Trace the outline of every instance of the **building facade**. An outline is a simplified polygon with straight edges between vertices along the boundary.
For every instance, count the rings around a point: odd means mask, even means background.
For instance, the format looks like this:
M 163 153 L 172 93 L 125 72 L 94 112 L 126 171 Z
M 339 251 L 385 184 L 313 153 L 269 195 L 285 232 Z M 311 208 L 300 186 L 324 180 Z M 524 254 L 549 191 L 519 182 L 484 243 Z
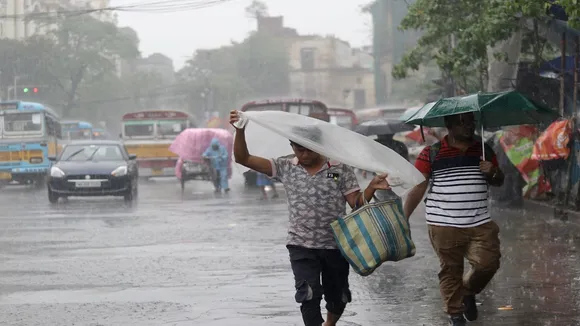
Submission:
M 295 29 L 284 27 L 283 16 L 275 17 L 258 17 L 258 32 L 266 33 L 285 40 L 288 52 L 290 72 L 290 96 L 318 99 L 333 107 L 356 108 L 363 108 L 374 104 L 374 96 L 373 58 L 370 52 L 370 48 L 358 49 L 351 47 L 349 43 L 332 36 L 304 35 L 299 35 Z
M 320 99 L 331 106 L 350 108 L 364 108 L 374 103 L 374 79 L 372 69 L 372 56 L 361 49 L 354 49 L 346 42 L 331 36 L 326 37 L 314 36 L 304 36 L 296 38 L 291 44 L 289 50 L 290 66 L 290 75 L 291 95 L 297 97 L 303 97 Z

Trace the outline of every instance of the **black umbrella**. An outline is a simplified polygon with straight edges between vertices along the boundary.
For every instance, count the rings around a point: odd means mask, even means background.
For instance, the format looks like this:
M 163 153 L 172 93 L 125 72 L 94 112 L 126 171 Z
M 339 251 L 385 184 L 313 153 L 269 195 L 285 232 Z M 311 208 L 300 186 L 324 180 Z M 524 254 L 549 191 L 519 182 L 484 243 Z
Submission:
M 415 126 L 406 124 L 402 121 L 395 119 L 377 119 L 379 120 L 367 121 L 360 124 L 355 127 L 354 131 L 361 134 L 369 136 L 370 135 L 392 135 L 401 132 L 414 130 Z

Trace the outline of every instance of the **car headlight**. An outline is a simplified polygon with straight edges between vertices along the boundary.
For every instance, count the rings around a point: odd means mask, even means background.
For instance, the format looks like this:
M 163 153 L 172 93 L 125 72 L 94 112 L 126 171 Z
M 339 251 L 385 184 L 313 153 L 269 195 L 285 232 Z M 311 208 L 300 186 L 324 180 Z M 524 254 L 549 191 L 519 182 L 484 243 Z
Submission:
M 124 176 L 127 175 L 127 166 L 121 166 L 117 168 L 110 174 L 116 177 Z
M 56 178 L 61 178 L 65 176 L 65 174 L 60 168 L 56 167 L 51 167 L 50 172 L 50 176 Z

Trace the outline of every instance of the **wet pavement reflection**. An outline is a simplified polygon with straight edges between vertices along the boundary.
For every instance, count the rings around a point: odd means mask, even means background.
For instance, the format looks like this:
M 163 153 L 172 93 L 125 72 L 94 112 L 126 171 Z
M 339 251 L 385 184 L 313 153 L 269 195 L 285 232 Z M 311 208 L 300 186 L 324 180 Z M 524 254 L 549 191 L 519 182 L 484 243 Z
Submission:
M 287 213 L 285 199 L 258 202 L 259 192 L 245 192 L 239 180 L 229 195 L 214 195 L 208 183 L 190 182 L 183 198 L 176 181 L 158 180 L 141 184 L 139 202 L 128 206 L 120 198 L 91 199 L 73 198 L 56 206 L 49 205 L 45 191 L 17 187 L 0 189 L 0 202 L 0 313 L 3 325 L 183 325 L 225 326 L 302 325 L 298 307 L 294 300 L 293 280 L 285 247 Z M 487 291 L 480 298 L 480 320 L 470 325 L 580 325 L 580 319 L 580 268 L 577 249 L 580 241 L 580 218 L 564 222 L 552 220 L 548 211 L 533 208 L 524 211 L 494 210 L 494 217 L 502 229 L 501 235 L 503 256 L 501 269 Z M 446 325 L 437 284 L 438 261 L 434 255 L 427 236 L 422 208 L 412 218 L 413 235 L 417 246 L 417 257 L 396 263 L 386 264 L 369 277 L 351 276 L 353 303 L 349 305 L 340 325 Z M 500 310 L 509 305 L 512 310 Z

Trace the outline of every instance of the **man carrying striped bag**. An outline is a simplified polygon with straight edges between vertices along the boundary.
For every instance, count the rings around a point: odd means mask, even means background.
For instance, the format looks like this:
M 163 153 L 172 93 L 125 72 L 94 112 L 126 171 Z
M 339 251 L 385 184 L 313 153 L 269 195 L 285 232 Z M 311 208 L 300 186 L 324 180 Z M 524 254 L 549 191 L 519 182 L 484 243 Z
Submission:
M 475 321 L 478 314 L 475 298 L 492 279 L 500 265 L 500 250 L 499 227 L 491 218 L 488 205 L 488 186 L 499 186 L 503 184 L 504 176 L 498 165 L 495 155 L 490 147 L 485 147 L 485 159 L 483 156 L 482 143 L 475 138 L 475 119 L 473 113 L 466 113 L 445 117 L 448 134 L 441 142 L 425 148 L 418 157 L 415 163 L 416 168 L 424 174 L 426 181 L 412 189 L 404 206 L 405 215 L 409 218 L 429 188 L 426 200 L 426 217 L 431 243 L 440 260 L 441 269 L 439 273 L 440 289 L 446 311 L 450 316 L 450 325 L 461 326 L 466 325 L 466 320 Z M 464 258 L 471 264 L 471 271 L 464 276 Z

